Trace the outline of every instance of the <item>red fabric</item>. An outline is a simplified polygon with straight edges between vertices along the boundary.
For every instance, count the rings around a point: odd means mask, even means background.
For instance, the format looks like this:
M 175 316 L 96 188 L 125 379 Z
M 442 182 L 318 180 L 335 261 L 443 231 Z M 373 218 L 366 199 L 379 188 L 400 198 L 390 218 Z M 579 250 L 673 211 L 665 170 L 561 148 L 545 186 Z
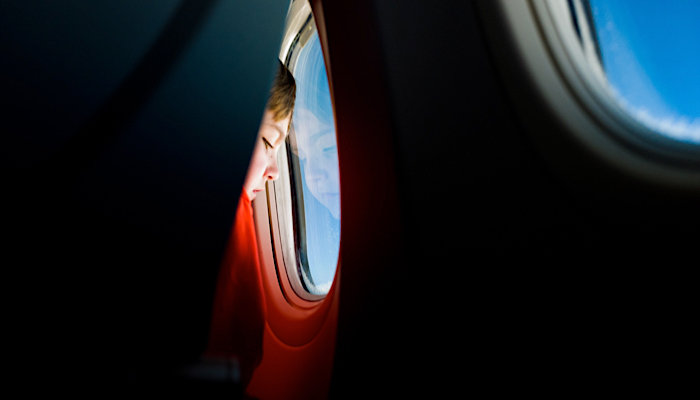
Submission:
M 219 273 L 213 307 L 208 346 L 205 355 L 212 357 L 238 357 L 241 373 L 241 382 L 244 388 L 248 385 L 254 370 L 261 363 L 263 350 L 263 336 L 265 321 L 265 303 L 258 257 L 258 253 L 251 201 L 243 189 L 239 202 L 232 230 Z

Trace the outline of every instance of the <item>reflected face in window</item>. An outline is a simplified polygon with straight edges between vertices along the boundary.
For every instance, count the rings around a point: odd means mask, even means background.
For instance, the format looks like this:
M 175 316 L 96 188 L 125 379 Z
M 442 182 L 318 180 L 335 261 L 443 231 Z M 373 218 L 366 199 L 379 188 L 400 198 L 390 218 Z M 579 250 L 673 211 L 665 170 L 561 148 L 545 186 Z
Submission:
M 244 189 L 251 201 L 256 197 L 257 193 L 263 190 L 267 181 L 277 179 L 279 175 L 279 171 L 276 159 L 277 153 L 283 144 L 288 131 L 291 115 L 279 121 L 275 121 L 271 111 L 266 110 L 261 123 L 246 177 L 244 183 Z
M 299 156 L 304 166 L 304 174 L 306 183 L 314 197 L 330 211 L 334 218 L 340 219 L 340 204 L 339 197 L 340 193 L 338 159 L 335 130 L 332 121 L 324 121 L 310 111 L 303 109 L 297 109 L 294 117 L 304 121 L 300 125 L 306 129 L 295 130 Z

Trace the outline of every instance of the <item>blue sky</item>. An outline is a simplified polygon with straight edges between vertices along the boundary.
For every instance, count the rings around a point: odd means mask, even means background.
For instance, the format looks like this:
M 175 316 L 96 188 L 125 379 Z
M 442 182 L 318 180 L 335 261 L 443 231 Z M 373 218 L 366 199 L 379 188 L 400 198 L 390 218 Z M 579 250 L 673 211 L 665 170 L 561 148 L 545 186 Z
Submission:
M 646 124 L 662 133 L 680 140 L 700 143 L 700 71 L 700 4 L 699 0 L 590 0 L 596 24 L 604 65 L 611 87 L 625 108 Z

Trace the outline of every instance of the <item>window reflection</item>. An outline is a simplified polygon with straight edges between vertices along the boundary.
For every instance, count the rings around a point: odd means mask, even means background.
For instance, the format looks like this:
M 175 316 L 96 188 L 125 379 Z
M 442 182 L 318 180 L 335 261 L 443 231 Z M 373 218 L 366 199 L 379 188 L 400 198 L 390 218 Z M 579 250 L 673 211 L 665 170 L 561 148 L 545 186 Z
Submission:
M 303 127 L 295 130 L 298 149 L 297 154 L 301 161 L 304 172 L 304 180 L 311 193 L 323 206 L 327 208 L 335 219 L 340 219 L 339 186 L 338 159 L 335 132 L 332 121 L 323 121 L 315 114 L 307 109 L 297 108 L 295 115 L 295 126 Z

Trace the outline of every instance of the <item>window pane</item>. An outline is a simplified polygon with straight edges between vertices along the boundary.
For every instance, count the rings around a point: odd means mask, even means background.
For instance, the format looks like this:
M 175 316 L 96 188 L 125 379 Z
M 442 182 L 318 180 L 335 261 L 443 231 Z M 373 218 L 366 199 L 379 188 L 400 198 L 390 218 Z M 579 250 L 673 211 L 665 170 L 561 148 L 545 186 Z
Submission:
M 297 220 L 296 229 L 302 231 L 297 234 L 297 247 L 299 254 L 300 271 L 305 288 L 310 292 L 316 294 L 326 294 L 332 283 L 337 265 L 340 241 L 340 194 L 337 150 L 334 119 L 327 76 L 318 34 L 314 32 L 299 51 L 292 70 L 297 84 L 297 95 L 293 120 L 293 128 L 289 140 L 293 154 L 290 158 L 294 177 L 297 206 Z
M 700 46 L 700 0 L 686 0 L 661 1 L 655 0 L 620 0 L 614 1 L 590 0 L 591 7 L 605 72 L 612 92 L 622 106 L 642 123 L 664 135 L 678 140 L 700 144 L 700 102 L 697 97 L 700 92 Z

